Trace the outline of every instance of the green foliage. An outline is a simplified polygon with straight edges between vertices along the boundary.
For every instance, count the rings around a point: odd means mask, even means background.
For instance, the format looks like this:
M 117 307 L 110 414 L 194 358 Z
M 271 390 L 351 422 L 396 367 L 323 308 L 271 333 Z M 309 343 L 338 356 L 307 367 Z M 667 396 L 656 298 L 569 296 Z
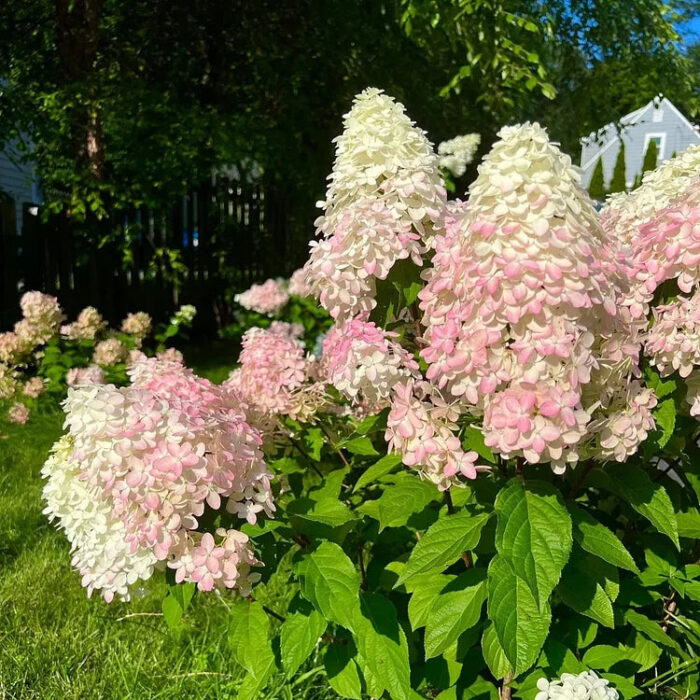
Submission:
M 605 190 L 604 175 L 602 157 L 599 157 L 596 163 L 589 186 L 589 193 L 592 199 L 600 201 L 604 200 L 606 194 Z
M 624 141 L 620 137 L 620 146 L 617 155 L 612 177 L 609 188 L 609 193 L 623 192 L 627 189 L 626 180 L 625 146 Z

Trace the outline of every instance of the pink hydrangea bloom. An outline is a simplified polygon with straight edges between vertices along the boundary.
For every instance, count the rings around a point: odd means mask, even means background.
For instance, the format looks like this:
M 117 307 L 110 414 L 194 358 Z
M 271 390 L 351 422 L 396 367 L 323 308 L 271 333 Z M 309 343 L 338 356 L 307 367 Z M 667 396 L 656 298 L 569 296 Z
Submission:
M 428 362 L 427 378 L 441 390 L 483 412 L 483 427 L 486 443 L 507 457 L 523 456 L 529 462 L 548 461 L 557 472 L 579 459 L 577 446 L 587 438 L 586 427 L 597 398 L 583 405 L 583 387 L 599 380 L 599 370 L 622 381 L 634 367 L 638 351 L 629 321 L 617 314 L 617 302 L 623 293 L 624 278 L 613 246 L 601 228 L 589 198 L 582 189 L 570 159 L 549 142 L 546 132 L 535 123 L 502 128 L 499 140 L 479 168 L 479 178 L 471 185 L 468 203 L 451 207 L 443 236 L 436 237 L 432 268 L 423 273 L 427 283 L 419 295 L 427 345 L 420 354 Z
M 396 334 L 385 331 L 372 322 L 356 319 L 334 326 L 324 338 L 320 372 L 324 379 L 347 398 L 367 412 L 377 412 L 389 404 L 390 395 L 394 386 L 416 375 L 418 368 L 417 361 L 395 340 Z
M 133 336 L 139 341 L 146 337 L 150 332 L 152 327 L 152 320 L 150 315 L 145 312 L 137 312 L 135 313 L 129 313 L 122 322 L 121 329 L 123 332 Z
M 269 329 L 253 328 L 244 333 L 239 361 L 240 366 L 231 373 L 225 385 L 234 391 L 246 406 L 249 419 L 255 425 L 265 432 L 274 429 L 275 417 L 285 415 L 293 418 L 308 420 L 319 410 L 326 400 L 325 394 L 315 380 L 316 371 L 314 358 L 307 356 L 303 345 L 298 339 L 300 329 L 293 324 L 276 322 Z
M 106 323 L 97 309 L 91 306 L 82 310 L 75 322 L 61 327 L 61 334 L 73 340 L 94 340 L 98 334 L 106 328 Z
M 18 335 L 14 332 L 5 332 L 0 334 L 0 362 L 5 364 L 12 365 L 16 365 L 28 348 L 23 346 Z
M 116 364 L 125 360 L 127 356 L 127 349 L 117 338 L 110 338 L 97 343 L 93 355 L 93 362 L 98 365 L 103 366 L 111 366 Z
M 289 294 L 302 297 L 310 296 L 311 291 L 306 281 L 306 273 L 304 269 L 300 268 L 293 273 L 290 278 L 288 288 Z
M 38 345 L 46 343 L 51 337 L 57 333 L 64 316 L 56 298 L 37 291 L 32 291 L 24 294 L 19 302 L 24 318 L 16 324 L 14 331 L 24 352 L 27 352 Z
M 17 371 L 13 367 L 0 363 L 0 399 L 7 399 L 13 397 L 17 389 Z
M 72 368 L 68 370 L 66 377 L 66 382 L 69 387 L 75 387 L 87 385 L 97 385 L 104 384 L 104 374 L 102 368 L 94 364 L 84 368 Z
M 455 401 L 446 401 L 433 386 L 426 382 L 409 380 L 395 385 L 385 436 L 390 451 L 400 454 L 405 465 L 418 470 L 421 474 L 435 483 L 442 491 L 457 482 L 459 477 L 476 478 L 478 468 L 488 468 L 477 464 L 478 456 L 476 452 L 463 450 L 457 434 L 457 422 L 461 412 Z
M 656 366 L 663 377 L 676 371 L 684 378 L 688 377 L 696 366 L 700 365 L 700 291 L 696 291 L 692 297 L 679 296 L 674 302 L 654 308 L 653 313 L 654 323 L 646 338 L 645 348 L 652 364 Z
M 289 295 L 283 284 L 279 281 L 274 279 L 269 279 L 262 284 L 254 284 L 246 291 L 235 296 L 234 300 L 244 308 L 265 315 L 273 316 L 280 312 L 289 300 Z
M 16 402 L 9 408 L 7 416 L 8 420 L 13 423 L 26 424 L 29 418 L 29 410 L 26 405 L 20 402 Z
M 39 377 L 35 377 L 28 379 L 23 388 L 23 392 L 25 396 L 32 398 L 37 398 L 43 393 L 45 386 L 43 379 Z
M 57 444 L 45 467 L 47 512 L 65 531 L 74 549 L 73 561 L 89 591 L 100 590 L 108 601 L 115 595 L 128 597 L 131 584 L 149 577 L 160 561 L 175 569 L 180 580 L 195 581 L 202 590 L 233 586 L 246 593 L 255 579 L 249 567 L 257 562 L 245 537 L 228 531 L 219 545 L 199 529 L 199 520 L 207 509 L 225 509 L 240 518 L 254 523 L 260 514 L 271 516 L 274 510 L 269 473 L 262 458 L 260 434 L 247 423 L 232 392 L 200 378 L 181 366 L 160 368 L 155 359 L 153 372 L 134 375 L 134 384 L 120 389 L 110 385 L 70 389 L 65 405 L 68 435 Z M 210 556 L 219 562 L 219 571 L 210 570 L 213 580 L 205 575 L 202 566 L 215 565 Z

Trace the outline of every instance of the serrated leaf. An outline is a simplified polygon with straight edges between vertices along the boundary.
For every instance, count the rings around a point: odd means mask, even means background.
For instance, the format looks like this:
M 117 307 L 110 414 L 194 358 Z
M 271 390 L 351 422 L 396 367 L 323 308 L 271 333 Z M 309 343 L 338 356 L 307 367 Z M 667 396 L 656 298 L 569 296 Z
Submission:
M 304 443 L 307 449 L 308 455 L 315 461 L 320 461 L 321 453 L 324 443 L 325 438 L 321 428 L 309 428 L 304 435 L 303 438 Z
M 376 456 L 379 454 L 369 438 L 363 436 L 344 441 L 341 446 L 353 454 L 363 456 Z
M 422 511 L 429 502 L 439 497 L 439 493 L 435 485 L 410 474 L 401 474 L 393 484 L 387 484 L 380 498 L 372 502 L 376 504 L 369 509 L 365 507 L 370 503 L 364 503 L 358 510 L 374 517 L 374 512 L 380 524 L 380 531 L 387 527 L 394 527 L 406 525 L 411 515 Z
M 354 657 L 351 653 L 351 645 L 334 642 L 328 646 L 324 658 L 324 665 L 329 685 L 342 697 L 354 700 L 362 700 L 362 685 L 358 667 Z
M 617 595 L 619 588 L 616 581 L 617 570 L 600 560 L 585 554 L 581 554 L 579 549 L 578 555 L 573 557 L 565 569 L 557 589 L 558 593 L 565 604 L 580 614 L 585 615 L 609 628 L 614 627 L 614 614 L 612 606 L 612 601 Z M 606 574 L 612 578 L 607 578 Z
M 427 620 L 432 613 L 434 602 L 441 592 L 456 576 L 428 573 L 430 574 L 421 574 L 411 578 L 411 586 L 413 590 L 408 605 L 408 614 L 412 629 L 416 630 L 425 625 Z
M 587 650 L 583 657 L 584 664 L 591 668 L 606 671 L 612 666 L 619 662 L 627 660 L 627 655 L 623 649 L 609 645 L 596 645 Z
M 169 629 L 173 631 L 178 629 L 181 625 L 183 614 L 183 609 L 175 598 L 169 594 L 163 599 L 161 606 L 164 619 Z
M 327 623 L 317 611 L 313 610 L 309 615 L 301 613 L 293 613 L 288 615 L 280 630 L 280 647 L 282 666 L 288 676 L 293 675 L 312 652 L 321 636 L 326 631 Z
M 393 454 L 387 454 L 372 465 L 360 476 L 354 487 L 353 492 L 359 489 L 389 473 L 401 462 L 401 456 Z
M 360 609 L 355 616 L 353 626 L 353 636 L 362 660 L 361 670 L 365 673 L 365 666 L 376 681 L 394 698 L 402 700 L 410 697 L 410 672 L 408 646 L 405 634 L 398 622 L 394 606 L 387 598 L 375 593 L 362 595 Z
M 658 623 L 650 619 L 644 615 L 634 610 L 627 610 L 624 615 L 625 621 L 632 625 L 635 630 L 661 646 L 670 652 L 684 659 L 688 657 L 679 644 L 664 631 Z
M 512 672 L 512 667 L 500 643 L 493 623 L 489 622 L 483 633 L 482 640 L 482 651 L 484 659 L 489 669 L 494 677 L 499 680 L 503 679 Z
M 564 644 L 550 636 L 544 646 L 543 653 L 548 666 L 554 671 L 553 675 L 560 676 L 564 673 L 568 673 L 577 674 L 587 670 L 586 666 L 579 661 L 572 651 Z
M 661 434 L 658 440 L 659 447 L 664 447 L 668 442 L 672 436 L 674 431 L 676 418 L 676 407 L 673 399 L 668 399 L 661 402 L 654 411 L 654 417 L 657 425 L 657 429 L 661 429 Z
M 303 558 L 296 568 L 297 573 L 301 578 L 301 592 L 325 618 L 352 630 L 352 622 L 358 603 L 360 576 L 351 561 L 338 545 L 325 540 L 317 549 Z
M 606 672 L 605 677 L 610 683 L 620 694 L 623 700 L 630 700 L 630 699 L 644 694 L 643 691 L 638 688 L 626 677 Z
M 426 660 L 440 654 L 458 639 L 463 632 L 476 625 L 479 621 L 482 607 L 487 594 L 486 571 L 482 569 L 472 569 L 459 576 L 447 587 L 458 589 L 444 591 L 435 599 L 433 609 L 426 622 L 425 637 L 425 648 Z
M 466 509 L 457 513 L 440 518 L 426 531 L 421 539 L 414 548 L 402 572 L 396 585 L 408 582 L 411 578 L 430 571 L 440 572 L 448 566 L 458 560 L 462 552 L 474 549 L 478 545 L 483 527 L 492 515 L 488 513 L 476 513 Z
M 676 516 L 668 494 L 662 485 L 652 482 L 646 472 L 634 466 L 624 464 L 609 467 L 606 472 L 616 492 L 635 510 L 648 520 L 661 532 L 667 535 L 679 550 L 679 542 Z
M 268 617 L 260 603 L 256 602 L 250 603 L 240 600 L 231 608 L 229 628 L 229 642 L 235 661 L 259 681 L 264 681 L 270 673 L 274 664 L 274 656 L 269 639 L 269 624 Z
M 518 479 L 512 479 L 499 493 L 494 504 L 497 515 L 496 550 L 510 565 L 514 573 L 527 584 L 539 606 L 543 607 L 560 578 L 562 570 L 568 560 L 572 544 L 572 530 L 571 519 L 558 490 L 546 482 L 531 481 L 524 484 Z
M 296 517 L 315 522 L 317 522 L 334 527 L 338 527 L 352 520 L 356 519 L 356 515 L 342 502 L 334 498 L 328 498 L 317 502 L 312 501 L 309 499 L 297 499 L 291 503 L 288 512 L 290 516 Z
M 598 521 L 586 511 L 572 504 L 568 504 L 572 516 L 573 530 L 573 537 L 584 550 L 601 558 L 611 564 L 638 573 L 638 568 L 632 557 L 617 536 Z
M 500 644 L 516 675 L 524 672 L 534 664 L 538 657 L 548 633 L 551 620 L 551 609 L 547 601 L 541 607 L 526 583 L 516 575 L 508 561 L 498 554 L 491 561 L 488 570 L 488 616 L 492 621 Z

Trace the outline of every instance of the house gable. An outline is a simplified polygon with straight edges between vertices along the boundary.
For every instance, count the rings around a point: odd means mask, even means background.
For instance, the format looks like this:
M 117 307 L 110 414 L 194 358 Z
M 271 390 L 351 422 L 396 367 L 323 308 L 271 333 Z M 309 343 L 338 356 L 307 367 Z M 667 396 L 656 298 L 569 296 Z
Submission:
M 627 115 L 620 120 L 621 132 L 612 124 L 607 125 L 597 133 L 602 137 L 595 141 L 595 133 L 581 140 L 582 146 L 582 185 L 588 188 L 598 159 L 602 158 L 604 177 L 606 186 L 610 184 L 621 141 L 625 144 L 626 178 L 628 187 L 631 187 L 636 176 L 641 173 L 644 155 L 651 139 L 656 140 L 659 148 L 658 163 L 665 161 L 675 153 L 679 153 L 694 144 L 700 143 L 700 133 L 666 97 L 659 100 L 653 100 L 641 109 Z

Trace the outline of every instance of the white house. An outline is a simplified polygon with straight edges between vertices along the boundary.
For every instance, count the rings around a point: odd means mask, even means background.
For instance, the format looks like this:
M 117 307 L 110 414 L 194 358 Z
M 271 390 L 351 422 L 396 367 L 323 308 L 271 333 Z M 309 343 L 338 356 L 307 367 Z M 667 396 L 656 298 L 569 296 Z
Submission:
M 628 188 L 632 186 L 637 175 L 641 173 L 644 155 L 651 140 L 656 141 L 658 152 L 657 165 L 692 145 L 700 143 L 700 128 L 692 124 L 667 98 L 659 96 L 641 108 L 623 117 L 616 123 L 611 123 L 581 139 L 582 151 L 581 159 L 582 183 L 585 188 L 589 186 L 598 159 L 602 158 L 605 186 L 609 186 L 622 140 L 625 145 L 626 183 Z
M 28 205 L 35 205 L 41 203 L 41 195 L 37 176 L 32 165 L 21 160 L 14 145 L 10 143 L 0 150 L 0 233 L 5 234 L 15 233 L 20 235 L 22 228 L 24 212 Z

